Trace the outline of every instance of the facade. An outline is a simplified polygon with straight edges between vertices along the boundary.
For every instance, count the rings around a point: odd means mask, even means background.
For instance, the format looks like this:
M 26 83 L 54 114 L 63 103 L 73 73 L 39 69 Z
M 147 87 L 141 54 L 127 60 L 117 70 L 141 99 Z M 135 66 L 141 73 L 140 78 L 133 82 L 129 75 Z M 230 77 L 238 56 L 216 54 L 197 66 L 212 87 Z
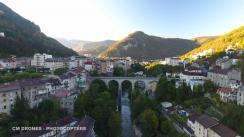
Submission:
M 180 58 L 172 57 L 174 58 L 165 58 L 165 63 L 168 65 L 173 66 L 177 66 L 182 62 Z
M 52 71 L 53 71 L 59 68 L 64 68 L 65 66 L 64 60 L 60 58 L 49 58 L 45 60 L 45 62 L 44 67 L 47 68 L 48 68 Z
M 16 67 L 19 68 L 27 68 L 31 66 L 31 58 L 25 57 L 19 57 L 21 58 L 16 58 Z
M 187 126 L 194 131 L 194 136 L 197 137 L 241 137 L 237 133 L 232 130 L 224 125 L 220 123 L 215 119 L 204 114 L 192 113 L 194 114 L 191 114 L 187 121 Z
M 77 92 L 73 92 L 66 89 L 58 89 L 60 90 L 56 90 L 55 97 L 59 102 L 61 106 L 61 108 L 65 109 L 65 111 L 66 109 L 68 113 L 72 114 L 74 110 L 74 106 L 75 100 L 76 100 L 79 93 Z
M 184 69 L 186 70 L 181 73 L 180 74 L 180 80 L 184 82 L 189 86 L 190 86 L 193 91 L 193 89 L 194 87 L 198 85 L 202 85 L 204 84 L 206 79 L 207 79 L 207 73 L 203 72 L 202 70 L 195 67 L 191 67 L 191 68 Z
M 84 66 L 85 70 L 90 71 L 94 70 L 95 68 L 94 63 L 91 61 L 86 61 L 88 62 L 84 62 Z
M 48 94 L 53 95 L 57 92 L 55 91 L 62 88 L 62 85 L 59 79 L 54 77 L 50 77 L 52 78 L 48 78 L 45 83 Z
M 36 106 L 43 101 L 43 100 L 48 99 L 49 95 L 47 90 L 46 87 L 45 81 L 41 79 L 29 79 L 27 80 L 22 80 L 18 81 L 21 88 L 22 95 L 27 99 L 30 107 L 32 108 Z
M 218 121 L 204 114 L 200 116 L 196 119 L 194 126 L 195 126 L 195 128 L 194 133 L 196 137 L 208 137 L 208 129 L 216 125 L 218 125 Z
M 237 100 L 237 90 L 235 89 L 233 89 L 229 87 L 223 87 L 217 90 L 218 95 L 219 93 L 220 99 L 221 101 L 226 102 L 236 102 Z
M 35 55 L 34 53 L 33 59 L 31 61 L 31 66 L 38 67 L 44 67 L 45 65 L 45 60 L 48 59 L 52 58 L 52 55 L 46 54 L 47 53 L 39 54 L 41 53 L 36 53 Z
M 10 57 L 5 59 L 1 59 L 0 62 L 0 69 L 15 69 L 17 65 L 16 62 L 16 56 L 12 55 L 10 55 Z
M 216 66 L 218 66 L 222 69 L 229 69 L 232 65 L 232 60 L 228 58 L 219 58 L 221 59 L 217 59 L 216 62 Z
M 124 69 L 122 70 L 128 70 L 130 67 L 132 63 L 132 61 L 130 57 L 125 58 L 113 59 L 113 67 L 119 67 Z
M 244 86 L 240 86 L 242 87 L 238 88 L 237 97 L 237 105 L 244 105 Z
M 6 83 L 0 84 L 0 114 L 3 113 L 10 114 L 10 112 L 13 107 L 17 97 L 21 97 L 21 89 L 18 83 L 16 82 L 12 82 L 10 83 Z
M 228 74 L 228 70 L 212 69 L 214 70 L 210 70 L 207 75 L 207 78 L 212 81 L 215 85 L 222 87 L 228 87 L 229 85 L 229 80 L 227 72 Z
M 100 72 L 106 74 L 112 74 L 113 72 L 113 66 L 114 68 L 113 61 L 111 60 L 100 60 Z
M 73 56 L 69 58 L 68 63 L 68 68 L 71 69 L 81 67 L 83 67 L 85 62 L 86 62 L 87 58 L 85 57 L 77 56 Z
M 69 89 L 67 90 L 72 90 L 76 88 L 77 86 L 76 79 L 76 75 L 72 73 L 68 72 L 69 73 L 66 73 L 62 75 L 59 76 L 60 81 L 62 85 L 62 88 Z

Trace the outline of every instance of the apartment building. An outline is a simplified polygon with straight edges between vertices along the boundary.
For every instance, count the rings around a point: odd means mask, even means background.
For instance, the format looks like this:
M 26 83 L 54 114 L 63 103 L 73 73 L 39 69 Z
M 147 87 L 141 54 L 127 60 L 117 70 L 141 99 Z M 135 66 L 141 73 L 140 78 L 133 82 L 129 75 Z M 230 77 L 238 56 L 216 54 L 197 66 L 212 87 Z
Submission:
M 233 89 L 230 87 L 221 87 L 223 88 L 219 88 L 217 91 L 218 95 L 219 93 L 220 99 L 220 100 L 227 103 L 228 102 L 236 102 L 237 100 L 237 91 L 238 93 L 237 89 Z
M 197 137 L 241 137 L 236 132 L 229 128 L 224 125 L 215 119 L 205 114 L 200 114 L 194 113 L 192 114 L 191 114 L 187 121 L 188 128 L 189 126 L 194 132 L 194 136 Z
M 6 83 L 0 84 L 0 113 L 3 113 L 10 114 L 11 109 L 14 107 L 14 103 L 15 103 L 17 97 L 21 98 L 21 89 L 18 83 L 16 82 L 9 82 L 11 83 Z
M 48 98 L 48 92 L 46 88 L 46 85 L 45 80 L 38 78 L 36 79 L 32 79 L 22 80 L 18 81 L 21 88 L 22 95 L 27 99 L 30 107 L 32 108 L 36 106 L 44 100 Z

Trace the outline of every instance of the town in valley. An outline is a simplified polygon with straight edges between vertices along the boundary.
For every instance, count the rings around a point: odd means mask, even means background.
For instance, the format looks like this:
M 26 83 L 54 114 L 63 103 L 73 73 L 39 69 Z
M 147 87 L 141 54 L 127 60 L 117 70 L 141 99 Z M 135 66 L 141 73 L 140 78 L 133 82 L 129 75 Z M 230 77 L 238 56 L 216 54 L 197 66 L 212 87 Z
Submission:
M 193 39 L 165 38 L 146 34 L 140 30 L 130 34 L 121 40 L 90 41 L 70 40 L 59 38 L 54 39 L 45 35 L 38 26 L 17 14 L 0 1 L 0 137 L 240 137 L 244 135 L 244 26 L 240 26 L 225 34 L 213 36 L 199 37 Z M 5 2 L 14 7 L 13 2 Z

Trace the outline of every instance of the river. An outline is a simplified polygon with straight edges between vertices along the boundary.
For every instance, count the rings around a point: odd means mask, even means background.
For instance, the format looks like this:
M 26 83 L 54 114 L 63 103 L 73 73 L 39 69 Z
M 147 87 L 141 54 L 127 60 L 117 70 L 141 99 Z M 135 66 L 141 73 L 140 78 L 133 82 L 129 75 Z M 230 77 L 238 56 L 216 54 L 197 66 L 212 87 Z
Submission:
M 121 109 L 122 125 L 122 137 L 134 137 L 133 127 L 132 125 L 131 114 L 130 101 L 128 97 L 128 92 L 126 92 L 122 95 L 121 100 Z

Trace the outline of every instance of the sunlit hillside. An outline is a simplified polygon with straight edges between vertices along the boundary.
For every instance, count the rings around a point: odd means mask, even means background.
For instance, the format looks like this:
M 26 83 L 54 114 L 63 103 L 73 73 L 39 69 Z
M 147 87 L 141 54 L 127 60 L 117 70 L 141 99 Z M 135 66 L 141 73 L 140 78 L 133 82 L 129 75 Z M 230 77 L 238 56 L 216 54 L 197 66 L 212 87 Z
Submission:
M 200 53 L 212 54 L 220 52 L 222 52 L 226 49 L 231 46 L 234 49 L 244 49 L 244 26 L 242 26 L 224 35 L 219 37 L 216 39 L 206 43 L 199 47 L 193 50 L 182 56 L 180 57 L 185 58 L 191 58 L 195 55 L 196 55 Z

